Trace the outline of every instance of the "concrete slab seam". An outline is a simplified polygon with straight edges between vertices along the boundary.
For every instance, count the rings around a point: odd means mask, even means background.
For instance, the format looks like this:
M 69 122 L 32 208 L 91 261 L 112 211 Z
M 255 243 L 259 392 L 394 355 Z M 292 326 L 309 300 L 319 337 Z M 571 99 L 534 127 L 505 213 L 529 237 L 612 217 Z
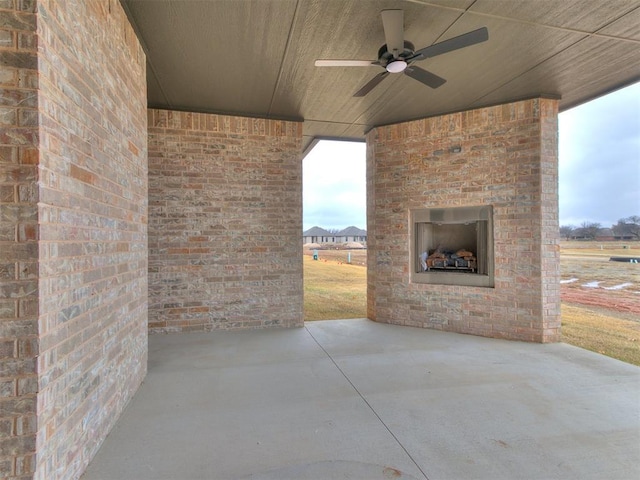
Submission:
M 400 447 L 407 455 L 426 480 L 430 480 L 429 478 L 418 463 L 404 445 L 400 441 L 375 410 L 346 374 L 340 367 L 336 361 L 316 338 L 306 325 L 304 328 L 319 347 L 323 351 L 350 385 L 380 422 Z

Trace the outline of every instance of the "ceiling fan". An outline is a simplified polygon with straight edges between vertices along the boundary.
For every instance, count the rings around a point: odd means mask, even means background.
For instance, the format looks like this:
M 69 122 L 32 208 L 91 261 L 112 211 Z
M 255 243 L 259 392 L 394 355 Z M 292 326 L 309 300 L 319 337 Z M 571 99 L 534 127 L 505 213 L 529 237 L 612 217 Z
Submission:
M 434 89 L 444 84 L 446 80 L 413 64 L 414 62 L 422 60 L 480 43 L 488 40 L 488 29 L 484 27 L 450 39 L 416 50 L 411 42 L 404 40 L 404 10 L 383 10 L 381 14 L 386 44 L 381 47 L 378 52 L 378 60 L 374 61 L 360 60 L 315 60 L 315 66 L 320 67 L 349 66 L 365 66 L 378 65 L 386 70 L 374 77 L 355 93 L 353 97 L 362 97 L 367 94 L 391 73 L 402 73 Z

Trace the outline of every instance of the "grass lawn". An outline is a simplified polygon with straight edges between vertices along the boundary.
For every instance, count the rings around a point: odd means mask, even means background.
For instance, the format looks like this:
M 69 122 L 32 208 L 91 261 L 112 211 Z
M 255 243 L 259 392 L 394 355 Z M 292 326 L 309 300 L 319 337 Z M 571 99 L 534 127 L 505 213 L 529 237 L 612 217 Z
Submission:
M 304 320 L 344 319 L 353 318 L 366 318 L 366 267 L 324 260 L 321 256 L 320 260 L 314 261 L 310 255 L 304 255 Z
M 564 342 L 636 365 L 640 366 L 640 320 L 629 320 L 615 317 L 605 311 L 600 311 L 585 307 L 562 303 L 562 333 Z
M 640 294 L 634 292 L 639 288 L 640 265 L 621 264 L 607 261 L 609 256 L 622 253 L 636 255 L 640 253 L 635 247 L 630 251 L 603 251 L 598 248 L 588 251 L 582 243 L 582 249 L 566 248 L 561 249 L 562 278 L 578 278 L 575 282 L 563 285 L 563 295 L 571 299 L 571 303 L 562 300 L 562 330 L 564 342 L 640 366 L 640 316 L 636 313 L 640 307 Z M 321 251 L 319 260 L 314 261 L 309 251 L 304 254 L 304 315 L 306 321 L 315 320 L 358 318 L 366 318 L 366 251 L 354 251 L 351 256 L 352 264 L 347 264 L 347 253 L 343 251 Z M 605 287 L 625 282 L 633 282 L 634 288 L 614 290 L 583 288 L 584 283 L 600 280 Z

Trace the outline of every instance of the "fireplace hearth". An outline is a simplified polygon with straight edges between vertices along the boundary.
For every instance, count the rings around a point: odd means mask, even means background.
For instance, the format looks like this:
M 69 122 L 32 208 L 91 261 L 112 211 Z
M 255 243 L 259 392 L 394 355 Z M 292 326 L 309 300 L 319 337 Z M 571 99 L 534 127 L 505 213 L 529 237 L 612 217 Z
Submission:
M 492 206 L 471 207 L 418 209 L 411 211 L 412 243 L 412 281 L 416 283 L 494 287 L 493 268 L 494 260 Z

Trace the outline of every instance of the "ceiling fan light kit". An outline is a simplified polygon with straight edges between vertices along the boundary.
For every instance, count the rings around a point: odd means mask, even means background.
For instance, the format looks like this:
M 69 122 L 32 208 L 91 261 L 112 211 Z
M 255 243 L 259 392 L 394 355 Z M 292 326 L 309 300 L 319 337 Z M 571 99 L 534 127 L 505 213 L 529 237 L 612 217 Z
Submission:
M 386 69 L 389 73 L 400 73 L 404 71 L 407 67 L 407 63 L 405 61 L 401 60 L 396 60 L 387 64 Z
M 444 84 L 446 80 L 433 73 L 411 64 L 416 62 L 480 43 L 488 40 L 488 29 L 484 27 L 432 45 L 416 51 L 412 43 L 404 40 L 404 17 L 403 10 L 383 10 L 381 14 L 386 44 L 381 47 L 378 52 L 378 59 L 374 61 L 350 60 L 316 60 L 315 65 L 319 67 L 352 66 L 364 66 L 379 65 L 386 71 L 375 76 L 355 93 L 353 97 L 361 97 L 367 94 L 385 78 L 388 73 L 402 73 L 427 86 L 434 89 Z

